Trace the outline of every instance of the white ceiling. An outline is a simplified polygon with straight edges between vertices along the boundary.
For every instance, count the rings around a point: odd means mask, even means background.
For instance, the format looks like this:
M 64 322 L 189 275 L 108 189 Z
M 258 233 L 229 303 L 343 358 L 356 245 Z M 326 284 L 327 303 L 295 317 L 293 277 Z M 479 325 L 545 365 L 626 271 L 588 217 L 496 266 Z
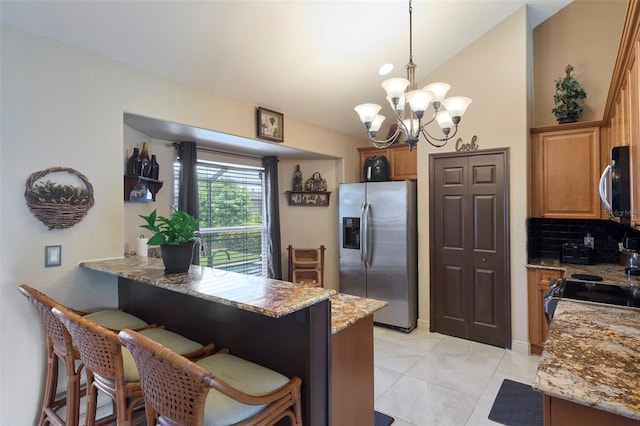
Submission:
M 365 102 L 386 103 L 377 70 L 386 61 L 396 66 L 391 76 L 404 77 L 409 54 L 408 0 L 374 1 L 291 0 L 287 1 L 163 1 L 20 1 L 0 0 L 0 22 L 97 53 L 182 83 L 208 89 L 218 94 L 275 110 L 295 117 L 353 135 L 364 135 L 364 130 L 352 107 Z M 571 0 L 413 0 L 413 60 L 417 65 L 416 80 L 421 81 L 433 70 L 524 5 L 528 6 L 533 27 L 568 4 Z M 461 95 L 453 87 L 450 95 Z

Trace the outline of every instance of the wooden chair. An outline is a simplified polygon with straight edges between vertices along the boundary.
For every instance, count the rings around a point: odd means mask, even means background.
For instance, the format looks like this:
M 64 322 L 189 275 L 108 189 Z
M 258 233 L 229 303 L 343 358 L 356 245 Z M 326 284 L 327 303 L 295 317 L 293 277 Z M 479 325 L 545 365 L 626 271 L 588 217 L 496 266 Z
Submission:
M 118 425 L 132 425 L 144 420 L 144 415 L 137 415 L 136 411 L 143 408 L 143 399 L 140 382 L 140 377 L 131 354 L 121 346 L 116 333 L 62 306 L 57 306 L 52 309 L 53 314 L 62 322 L 73 339 L 85 368 L 87 380 L 87 393 L 86 426 L 96 425 L 97 394 L 99 390 L 111 398 L 115 406 L 115 414 L 105 419 L 100 419 L 100 423 L 117 418 Z M 196 359 L 213 353 L 213 344 L 205 346 L 164 329 L 156 327 L 139 331 L 188 357 Z
M 23 283 L 18 289 L 31 303 L 39 314 L 45 333 L 45 345 L 47 353 L 47 367 L 42 407 L 38 424 L 52 423 L 62 425 L 76 426 L 79 421 L 79 407 L 82 393 L 80 384 L 83 365 L 79 363 L 80 357 L 77 349 L 73 345 L 72 339 L 65 327 L 52 312 L 52 308 L 62 305 L 41 292 Z M 103 321 L 106 326 L 114 327 L 139 329 L 149 326 L 146 322 L 134 316 L 118 310 L 103 310 L 86 315 L 92 317 L 97 321 Z M 67 381 L 67 391 L 61 398 L 55 398 L 59 391 L 58 386 L 59 359 L 63 361 L 66 369 Z M 63 420 L 57 412 L 66 406 L 65 420 Z
M 284 418 L 288 418 L 291 425 L 302 426 L 300 395 L 301 380 L 297 377 L 290 379 L 281 374 L 222 351 L 202 359 L 195 363 L 152 341 L 141 334 L 131 330 L 124 330 L 119 333 L 120 342 L 132 353 L 141 376 L 148 425 L 268 425 L 272 425 Z

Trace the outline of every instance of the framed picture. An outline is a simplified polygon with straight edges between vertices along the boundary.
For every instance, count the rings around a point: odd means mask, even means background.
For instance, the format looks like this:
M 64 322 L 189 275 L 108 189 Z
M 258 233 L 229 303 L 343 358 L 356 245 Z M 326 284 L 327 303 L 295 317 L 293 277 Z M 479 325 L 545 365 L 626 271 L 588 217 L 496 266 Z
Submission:
M 278 142 L 283 142 L 284 124 L 284 119 L 283 114 L 265 108 L 259 107 L 257 109 L 257 138 Z
M 56 245 L 54 246 L 45 246 L 45 267 L 61 266 L 61 245 Z

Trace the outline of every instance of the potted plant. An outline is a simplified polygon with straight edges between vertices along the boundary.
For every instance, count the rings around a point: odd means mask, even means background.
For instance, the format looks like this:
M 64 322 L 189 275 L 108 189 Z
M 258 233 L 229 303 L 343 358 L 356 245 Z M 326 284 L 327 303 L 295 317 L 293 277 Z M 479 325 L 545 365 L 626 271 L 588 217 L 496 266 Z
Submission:
M 200 243 L 195 218 L 186 212 L 175 209 L 170 217 L 157 216 L 156 209 L 149 216 L 139 215 L 146 223 L 140 226 L 145 229 L 151 230 L 153 234 L 149 240 L 147 245 L 159 245 L 161 248 L 163 261 L 165 266 L 165 274 L 170 274 L 187 272 L 191 263 L 195 243 Z
M 559 124 L 575 122 L 580 119 L 583 109 L 582 102 L 587 96 L 585 90 L 581 87 L 579 83 L 571 74 L 574 68 L 570 64 L 565 68 L 566 76 L 563 78 L 558 78 L 555 82 L 556 91 L 554 97 L 555 106 L 552 110 Z

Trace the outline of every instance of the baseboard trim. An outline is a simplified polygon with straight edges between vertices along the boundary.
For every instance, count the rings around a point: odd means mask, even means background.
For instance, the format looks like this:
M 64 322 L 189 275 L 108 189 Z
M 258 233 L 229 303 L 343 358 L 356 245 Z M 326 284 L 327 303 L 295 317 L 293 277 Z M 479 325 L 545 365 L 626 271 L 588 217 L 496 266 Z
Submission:
M 515 353 L 525 354 L 526 355 L 530 355 L 531 353 L 531 348 L 529 342 L 525 342 L 516 340 L 512 340 L 512 346 L 511 350 Z
M 429 331 L 430 329 L 430 321 L 428 320 L 417 319 L 417 327 Z

